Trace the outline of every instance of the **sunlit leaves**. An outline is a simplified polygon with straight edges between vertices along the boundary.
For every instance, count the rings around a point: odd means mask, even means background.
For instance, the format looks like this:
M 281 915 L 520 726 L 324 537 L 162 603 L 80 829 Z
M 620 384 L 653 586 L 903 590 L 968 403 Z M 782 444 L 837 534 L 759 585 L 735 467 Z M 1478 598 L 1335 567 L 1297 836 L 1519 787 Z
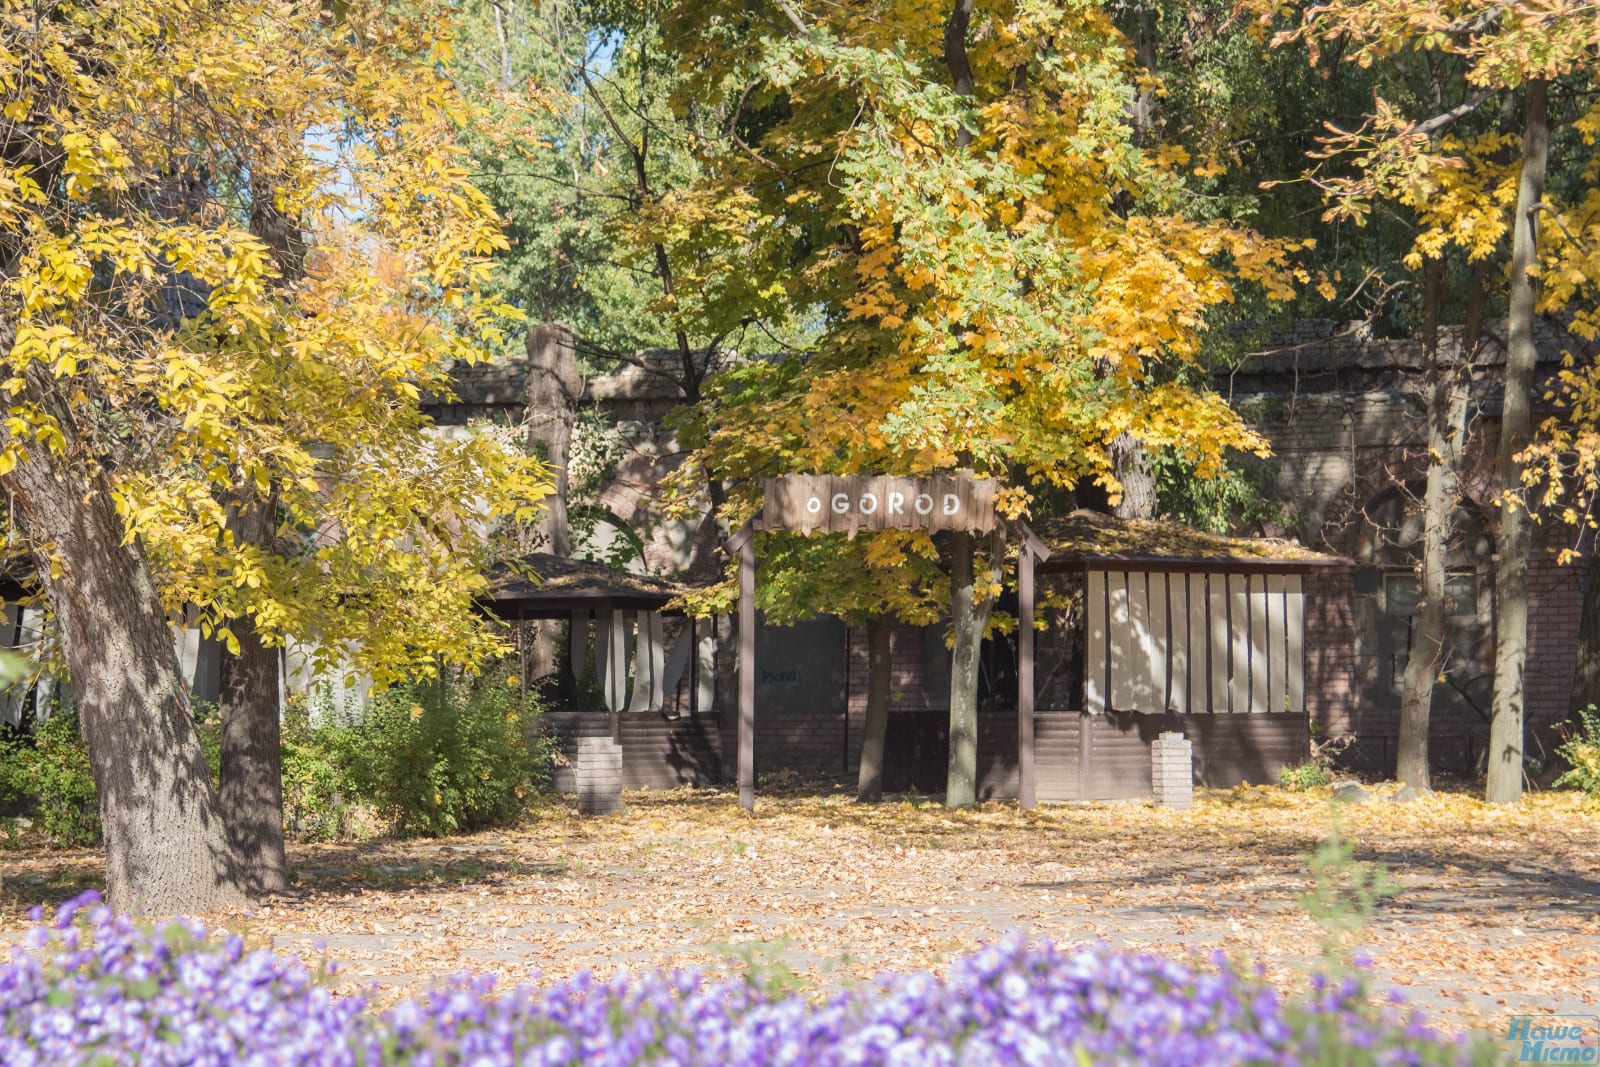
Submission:
M 341 5 L 337 16 L 277 0 L 232 0 L 204 7 L 155 0 L 57 5 L 45 19 L 30 4 L 0 0 L 0 110 L 28 142 L 10 146 L 0 188 L 0 245 L 14 265 L 0 299 L 16 317 L 5 390 L 9 399 L 4 467 L 21 449 L 50 448 L 89 485 L 107 485 L 132 537 L 143 541 L 171 610 L 231 643 L 228 619 L 251 617 L 270 643 L 291 636 L 320 642 L 331 656 L 354 648 L 380 681 L 427 667 L 438 653 L 469 663 L 496 647 L 473 609 L 497 520 L 526 517 L 550 487 L 545 471 L 504 437 L 436 438 L 416 405 L 422 394 L 445 391 L 452 361 L 475 361 L 500 342 L 512 310 L 485 292 L 492 255 L 508 247 L 493 207 L 471 180 L 455 131 L 470 111 L 433 62 L 449 51 L 449 11 L 427 3 Z M 233 526 L 237 509 L 256 499 L 272 501 L 278 528 L 265 545 L 241 542 Z M 286 276 L 281 255 L 251 223 L 268 206 L 287 220 L 302 261 Z

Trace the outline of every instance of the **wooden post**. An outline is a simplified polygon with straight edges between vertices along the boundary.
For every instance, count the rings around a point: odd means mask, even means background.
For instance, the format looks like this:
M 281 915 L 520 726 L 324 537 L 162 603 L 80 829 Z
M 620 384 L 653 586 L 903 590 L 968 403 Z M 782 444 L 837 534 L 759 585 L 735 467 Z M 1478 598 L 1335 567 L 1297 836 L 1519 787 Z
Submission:
M 1035 642 L 1034 619 L 1035 608 L 1034 569 L 1036 560 L 1048 559 L 1049 550 L 1028 527 L 1019 524 L 1018 575 L 1019 610 L 1018 615 L 1019 660 L 1018 667 L 1018 730 L 1019 808 L 1031 811 L 1036 805 L 1035 762 Z
M 752 527 L 746 525 L 728 543 L 739 553 L 739 624 L 737 774 L 740 808 L 753 811 L 755 780 L 753 738 L 754 725 L 755 653 L 755 559 Z
M 1018 617 L 1019 656 L 1018 673 L 1018 757 L 1019 781 L 1018 804 L 1024 811 L 1036 807 L 1034 772 L 1034 720 L 1035 686 L 1034 672 L 1035 646 L 1033 625 L 1034 607 L 1034 559 L 1025 543 L 1019 548 L 1018 567 L 1019 610 Z

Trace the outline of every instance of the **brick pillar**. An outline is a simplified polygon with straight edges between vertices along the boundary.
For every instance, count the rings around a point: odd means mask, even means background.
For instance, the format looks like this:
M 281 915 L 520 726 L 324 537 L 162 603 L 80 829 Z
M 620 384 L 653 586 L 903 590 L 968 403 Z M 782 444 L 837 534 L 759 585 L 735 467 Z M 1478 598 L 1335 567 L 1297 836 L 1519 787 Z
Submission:
M 575 772 L 580 813 L 586 815 L 600 815 L 617 813 L 622 810 L 621 794 L 623 753 L 621 745 L 608 736 L 579 738 L 577 746 L 577 760 Z
M 1191 809 L 1193 802 L 1193 767 L 1191 743 L 1179 732 L 1162 732 L 1152 746 L 1152 782 L 1154 799 L 1158 805 L 1183 810 Z

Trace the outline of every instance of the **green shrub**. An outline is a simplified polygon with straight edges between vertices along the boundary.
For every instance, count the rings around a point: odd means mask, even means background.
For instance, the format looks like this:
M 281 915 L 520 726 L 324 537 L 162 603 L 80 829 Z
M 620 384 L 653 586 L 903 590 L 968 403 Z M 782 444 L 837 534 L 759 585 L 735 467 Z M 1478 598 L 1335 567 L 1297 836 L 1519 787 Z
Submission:
M 1278 777 L 1279 786 L 1292 791 L 1304 791 L 1312 788 L 1329 785 L 1332 779 L 1328 769 L 1313 759 L 1309 759 L 1299 764 L 1281 768 Z
M 393 821 L 397 832 L 440 835 L 512 822 L 521 811 L 524 797 L 550 765 L 548 753 L 526 741 L 538 705 L 523 695 L 503 668 L 460 680 L 444 674 L 437 681 L 398 686 L 374 695 L 362 725 L 353 729 L 359 736 L 353 767 L 355 781 L 384 817 Z
M 1293 791 L 1304 791 L 1314 788 L 1330 785 L 1333 780 L 1334 761 L 1354 740 L 1353 735 L 1345 734 L 1324 738 L 1318 736 L 1317 725 L 1313 722 L 1310 729 L 1309 758 L 1298 765 L 1281 767 L 1278 778 L 1280 787 Z
M 1592 799 L 1600 801 L 1600 715 L 1593 704 L 1579 712 L 1581 728 L 1575 732 L 1569 730 L 1565 742 L 1556 749 L 1557 754 L 1570 764 L 1570 769 L 1554 782 L 1554 786 L 1560 788 L 1574 788 L 1582 791 Z
M 102 832 L 96 787 L 76 715 L 60 712 L 35 727 L 31 736 L 18 736 L 0 746 L 0 798 L 32 806 L 34 826 L 60 846 L 75 847 L 99 843 Z
M 294 698 L 284 710 L 281 732 L 284 819 L 287 834 L 300 840 L 332 841 L 362 836 L 360 824 L 367 801 L 355 774 L 356 754 L 360 744 L 359 731 L 337 723 L 312 726 L 310 705 L 304 700 Z

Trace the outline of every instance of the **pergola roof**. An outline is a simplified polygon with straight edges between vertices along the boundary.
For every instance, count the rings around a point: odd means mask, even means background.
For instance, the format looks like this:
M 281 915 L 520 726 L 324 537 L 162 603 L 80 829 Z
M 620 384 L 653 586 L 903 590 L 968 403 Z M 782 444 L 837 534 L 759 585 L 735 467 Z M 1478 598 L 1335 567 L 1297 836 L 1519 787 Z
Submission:
M 673 599 L 688 591 L 683 585 L 657 577 L 626 572 L 604 564 L 543 553 L 529 553 L 497 574 L 491 581 L 491 589 L 478 599 L 485 609 L 502 618 L 563 617 L 568 611 L 610 608 L 659 611 Z
M 1050 557 L 1038 566 L 1041 571 L 1080 570 L 1122 564 L 1128 569 L 1202 571 L 1296 571 L 1348 562 L 1337 556 L 1318 552 L 1286 539 L 1234 537 L 1204 532 L 1173 522 L 1119 519 L 1108 515 L 1080 510 L 1065 517 L 1040 520 L 1029 524 L 1038 538 L 1050 549 Z

